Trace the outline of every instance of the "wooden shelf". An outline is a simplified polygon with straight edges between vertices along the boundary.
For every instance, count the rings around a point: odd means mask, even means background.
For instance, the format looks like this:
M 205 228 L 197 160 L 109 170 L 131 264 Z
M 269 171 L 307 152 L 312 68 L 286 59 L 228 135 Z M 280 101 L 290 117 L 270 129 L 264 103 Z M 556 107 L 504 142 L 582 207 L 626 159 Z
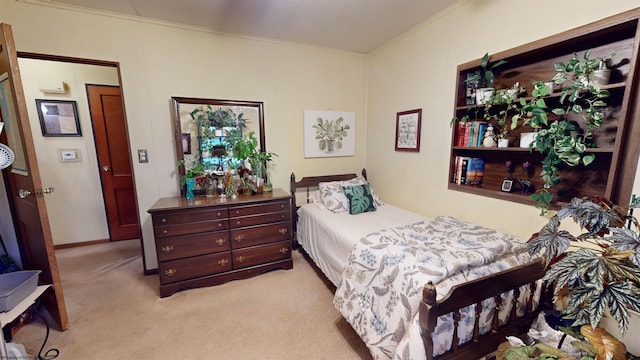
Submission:
M 604 57 L 611 53 L 615 53 L 611 83 L 600 88 L 609 90 L 610 96 L 604 100 L 607 104 L 603 126 L 594 131 L 592 148 L 586 149 L 586 153 L 595 154 L 597 159 L 588 166 L 564 166 L 560 171 L 561 183 L 553 189 L 555 205 L 567 203 L 575 196 L 590 196 L 597 195 L 608 198 L 619 204 L 626 204 L 630 200 L 640 149 L 637 140 L 640 134 L 640 95 L 635 69 L 639 69 L 638 58 L 638 28 L 640 16 L 640 9 L 636 9 L 594 23 L 492 55 L 491 63 L 501 60 L 508 61 L 494 70 L 494 87 L 498 89 L 512 88 L 516 82 L 525 86 L 525 99 L 531 99 L 532 82 L 551 79 L 555 73 L 554 64 L 560 61 L 566 62 L 575 53 L 582 54 L 587 50 L 591 50 L 591 57 Z M 508 201 L 534 205 L 533 201 L 526 195 L 501 191 L 501 183 L 508 175 L 504 162 L 511 161 L 515 167 L 514 178 L 528 179 L 530 174 L 524 174 L 522 164 L 526 162 L 533 164 L 534 170 L 530 178 L 537 190 L 543 186 L 540 174 L 542 156 L 538 151 L 517 147 L 521 133 L 533 131 L 526 128 L 519 128 L 509 133 L 510 148 L 492 148 L 456 146 L 458 137 L 458 126 L 452 126 L 449 180 L 448 189 Z M 456 102 L 454 109 L 454 117 L 471 116 L 470 120 L 484 121 L 483 117 L 484 105 L 467 104 L 466 79 L 468 75 L 480 69 L 480 59 L 457 66 Z M 481 187 L 456 184 L 456 181 L 456 157 L 475 157 L 485 160 L 484 178 Z M 555 89 L 553 93 L 545 98 L 549 104 L 559 104 L 562 89 Z

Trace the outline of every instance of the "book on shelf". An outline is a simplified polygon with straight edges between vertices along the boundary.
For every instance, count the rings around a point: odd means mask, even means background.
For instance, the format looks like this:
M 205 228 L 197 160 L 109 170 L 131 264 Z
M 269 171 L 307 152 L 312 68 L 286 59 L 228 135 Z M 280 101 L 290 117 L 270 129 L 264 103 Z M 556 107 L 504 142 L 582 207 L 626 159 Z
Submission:
M 485 163 L 483 159 L 479 158 L 470 158 L 467 165 L 466 178 L 466 184 L 471 185 L 478 186 L 482 184 L 484 172 Z
M 478 186 L 482 184 L 485 163 L 483 159 L 464 156 L 456 156 L 454 165 L 455 169 L 453 182 L 459 185 L 471 185 Z

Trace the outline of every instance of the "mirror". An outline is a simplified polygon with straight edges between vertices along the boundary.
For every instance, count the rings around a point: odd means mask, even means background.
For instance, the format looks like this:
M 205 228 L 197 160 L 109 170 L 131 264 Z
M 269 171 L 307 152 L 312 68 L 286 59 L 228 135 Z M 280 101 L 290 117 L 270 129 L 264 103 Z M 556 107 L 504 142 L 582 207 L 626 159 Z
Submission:
M 254 132 L 256 138 L 259 142 L 260 151 L 266 151 L 264 131 L 263 102 L 175 97 L 172 97 L 174 116 L 174 124 L 176 153 L 177 161 L 185 165 L 179 167 L 180 178 L 188 171 L 201 164 L 207 169 L 213 171 L 223 171 L 229 167 L 229 154 L 228 140 L 237 134 L 244 135 Z

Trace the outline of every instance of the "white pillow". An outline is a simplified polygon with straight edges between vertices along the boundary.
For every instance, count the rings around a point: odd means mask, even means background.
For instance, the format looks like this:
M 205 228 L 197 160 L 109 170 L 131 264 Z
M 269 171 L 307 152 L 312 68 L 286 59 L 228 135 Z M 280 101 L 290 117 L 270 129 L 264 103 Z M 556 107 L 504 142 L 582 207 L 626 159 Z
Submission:
M 349 207 L 349 203 L 348 199 L 344 193 L 343 187 L 347 186 L 362 185 L 368 183 L 366 179 L 360 175 L 355 178 L 344 181 L 320 182 L 318 185 L 321 200 L 325 207 L 335 213 L 348 212 Z M 374 199 L 374 204 L 378 206 L 383 204 L 379 196 L 372 190 L 372 195 Z
M 323 205 L 321 198 L 320 192 L 319 190 L 315 190 L 310 192 L 309 193 L 307 200 L 308 203 L 314 203 L 318 204 Z

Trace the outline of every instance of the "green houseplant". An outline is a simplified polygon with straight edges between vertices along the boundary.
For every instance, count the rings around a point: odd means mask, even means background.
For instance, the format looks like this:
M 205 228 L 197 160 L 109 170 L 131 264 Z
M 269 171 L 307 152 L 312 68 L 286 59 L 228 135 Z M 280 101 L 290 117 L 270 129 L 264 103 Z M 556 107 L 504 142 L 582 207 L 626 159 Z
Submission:
M 589 323 L 593 329 L 598 326 L 606 308 L 618 324 L 619 332 L 624 335 L 629 325 L 629 310 L 640 311 L 640 227 L 632 212 L 605 199 L 597 197 L 590 198 L 574 198 L 571 203 L 560 209 L 539 232 L 533 234 L 528 243 L 528 250 L 531 255 L 542 254 L 547 270 L 543 280 L 550 282 L 554 288 L 554 295 L 566 294 L 566 307 L 562 310 L 565 317 L 573 320 L 574 327 Z M 582 233 L 574 235 L 560 227 L 562 221 L 568 218 L 572 219 L 579 227 Z M 629 207 L 640 207 L 635 197 Z
M 560 183 L 560 170 L 564 165 L 573 166 L 583 165 L 587 166 L 595 160 L 595 154 L 586 150 L 593 145 L 593 130 L 602 126 L 605 115 L 603 110 L 607 105 L 605 101 L 610 92 L 589 80 L 593 72 L 599 68 L 603 58 L 591 58 L 589 49 L 580 57 L 576 52 L 566 63 L 558 62 L 553 66 L 556 72 L 552 79 L 554 84 L 561 85 L 562 89 L 556 106 L 549 106 L 546 100 L 551 93 L 551 89 L 545 82 L 535 82 L 531 98 L 520 98 L 520 112 L 512 117 L 512 124 L 519 126 L 528 126 L 537 131 L 537 136 L 530 146 L 531 150 L 535 149 L 543 154 L 540 174 L 544 183 L 544 187 L 531 196 L 543 213 L 547 210 L 554 197 L 550 189 Z
M 490 55 L 486 52 L 481 59 L 480 70 L 470 75 L 465 81 L 476 88 L 476 104 L 484 104 L 493 94 L 494 90 L 493 86 L 494 78 L 494 69 L 497 67 L 506 63 L 506 61 L 502 59 L 494 63 L 490 63 Z

